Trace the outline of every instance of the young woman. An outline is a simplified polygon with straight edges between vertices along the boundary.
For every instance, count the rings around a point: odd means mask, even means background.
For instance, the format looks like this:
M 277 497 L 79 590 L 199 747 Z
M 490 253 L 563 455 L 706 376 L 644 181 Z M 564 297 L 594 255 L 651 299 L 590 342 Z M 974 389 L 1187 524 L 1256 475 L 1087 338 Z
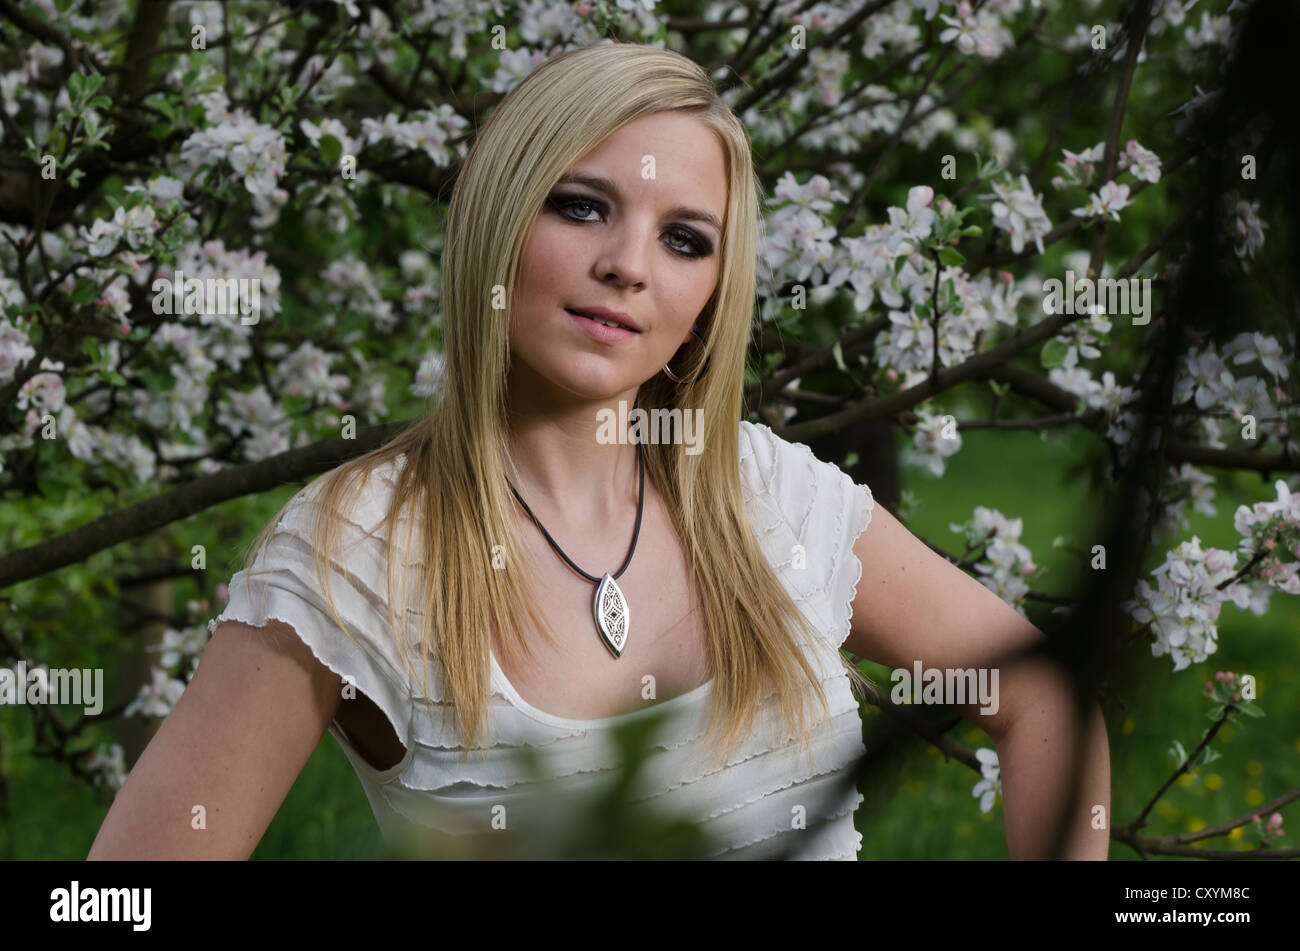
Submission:
M 862 797 L 844 775 L 864 749 L 852 669 L 838 649 L 894 667 L 973 667 L 1043 636 L 987 589 L 931 551 L 835 466 L 739 417 L 754 300 L 760 192 L 745 131 L 698 65 L 668 50 L 608 43 L 552 57 L 505 98 L 480 133 L 454 185 L 442 262 L 446 374 L 437 408 L 400 438 L 317 479 L 272 520 L 231 590 L 195 678 L 133 770 L 104 823 L 90 857 L 248 857 L 325 729 L 336 735 L 357 771 L 387 841 L 438 856 L 561 854 L 574 841 L 609 841 L 608 827 L 632 826 L 710 857 L 855 859 L 861 839 L 852 816 Z M 1040 664 L 1003 668 L 996 712 L 961 708 L 994 739 L 1000 753 L 1011 856 L 1046 855 L 1073 761 L 1086 761 L 1084 793 L 1070 817 L 1067 856 L 1105 858 L 1108 832 L 1091 828 L 1094 804 L 1109 812 L 1107 747 L 1100 717 L 1080 736 L 1066 683 Z M 637 808 L 603 815 L 614 789 Z M 634 409 L 676 425 L 637 428 Z M 206 829 L 194 829 L 194 806 L 204 805 Z M 619 769 L 630 751 L 638 768 Z

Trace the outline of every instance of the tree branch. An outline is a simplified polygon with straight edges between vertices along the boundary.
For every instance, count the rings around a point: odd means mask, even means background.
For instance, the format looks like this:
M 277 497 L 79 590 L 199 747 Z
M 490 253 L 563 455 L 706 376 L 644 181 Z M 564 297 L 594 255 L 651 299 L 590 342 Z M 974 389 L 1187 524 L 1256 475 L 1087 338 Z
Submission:
M 71 531 L 35 545 L 0 555 L 0 590 L 81 561 L 98 552 L 134 538 L 142 537 L 160 528 L 233 498 L 265 492 L 319 474 L 388 442 L 417 420 L 381 424 L 358 433 L 355 439 L 335 438 L 323 440 L 245 465 L 229 468 L 194 480 L 165 493 L 118 510 Z

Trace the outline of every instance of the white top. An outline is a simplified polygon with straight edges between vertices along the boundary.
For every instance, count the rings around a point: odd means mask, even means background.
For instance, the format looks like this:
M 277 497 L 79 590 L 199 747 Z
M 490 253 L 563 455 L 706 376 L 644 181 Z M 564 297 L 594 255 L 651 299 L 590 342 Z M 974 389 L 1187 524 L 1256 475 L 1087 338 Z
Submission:
M 721 769 L 701 758 L 711 753 L 711 738 L 704 736 L 714 682 L 631 713 L 592 721 L 545 714 L 520 697 L 492 655 L 489 706 L 491 747 L 464 759 L 450 711 L 443 697 L 435 663 L 429 671 L 430 697 L 403 672 L 384 605 L 387 588 L 379 524 L 387 510 L 398 460 L 372 471 L 343 531 L 346 568 L 332 561 L 331 593 L 341 616 L 364 646 L 361 650 L 336 627 L 315 579 L 311 538 L 316 511 L 310 494 L 290 507 L 253 567 L 252 591 L 242 570 L 229 583 L 229 604 L 208 627 L 233 618 L 259 628 L 274 617 L 291 625 L 322 663 L 352 682 L 386 714 L 407 752 L 399 764 L 380 772 L 368 764 L 335 721 L 328 727 L 355 768 L 385 838 L 400 849 L 432 830 L 443 843 L 481 841 L 473 837 L 532 830 L 555 834 L 581 812 L 583 797 L 599 795 L 620 761 L 612 732 L 647 717 L 667 719 L 651 753 L 636 777 L 637 802 L 675 815 L 688 814 L 709 839 L 711 857 L 757 860 L 784 852 L 792 858 L 854 860 L 861 841 L 852 814 L 863 798 L 846 778 L 851 763 L 864 752 L 859 710 L 837 652 L 847 635 L 861 567 L 851 547 L 870 522 L 874 504 L 871 491 L 800 444 L 781 439 L 765 425 L 739 421 L 739 453 L 745 505 L 762 550 L 819 637 L 807 654 L 827 696 L 831 718 L 810 702 L 813 762 L 800 752 L 797 738 L 772 733 L 782 723 L 773 694 L 762 700 L 753 730 Z M 526 771 L 517 751 L 526 746 L 536 752 L 539 773 Z M 421 616 L 411 610 L 412 645 Z

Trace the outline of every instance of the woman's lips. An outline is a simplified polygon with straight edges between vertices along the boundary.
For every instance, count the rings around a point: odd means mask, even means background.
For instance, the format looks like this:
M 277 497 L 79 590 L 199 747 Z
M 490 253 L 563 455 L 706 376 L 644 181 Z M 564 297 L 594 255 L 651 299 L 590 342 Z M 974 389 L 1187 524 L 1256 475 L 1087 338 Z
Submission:
M 638 332 L 622 327 L 611 327 L 567 309 L 565 311 L 575 323 L 589 336 L 596 341 L 611 344 L 638 336 Z

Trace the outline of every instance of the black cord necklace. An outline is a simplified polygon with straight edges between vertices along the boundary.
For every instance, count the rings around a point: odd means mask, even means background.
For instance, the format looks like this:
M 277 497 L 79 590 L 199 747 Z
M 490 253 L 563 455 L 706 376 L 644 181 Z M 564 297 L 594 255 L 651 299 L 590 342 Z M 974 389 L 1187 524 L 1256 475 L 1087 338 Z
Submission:
M 634 534 L 629 551 L 622 565 L 612 577 L 608 572 L 599 578 L 582 571 L 562 550 L 540 522 L 511 483 L 507 480 L 513 494 L 553 548 L 573 570 L 589 581 L 598 585 L 593 602 L 594 621 L 602 641 L 616 658 L 620 657 L 626 645 L 629 632 L 629 612 L 626 598 L 615 580 L 625 572 L 635 552 L 643 515 L 645 465 L 641 444 L 636 443 L 639 477 L 639 497 Z

